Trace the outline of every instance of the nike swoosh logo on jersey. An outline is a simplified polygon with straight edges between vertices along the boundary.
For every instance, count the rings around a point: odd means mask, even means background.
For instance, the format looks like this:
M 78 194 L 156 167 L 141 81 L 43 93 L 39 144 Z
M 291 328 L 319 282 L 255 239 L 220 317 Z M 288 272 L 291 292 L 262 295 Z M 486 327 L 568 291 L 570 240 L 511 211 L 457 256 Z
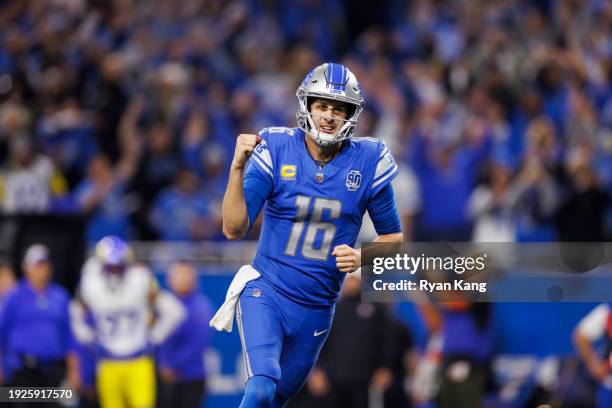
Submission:
M 314 332 L 314 336 L 316 337 L 321 335 L 327 331 L 329 329 L 324 329 L 326 330 L 319 331 L 315 330 Z

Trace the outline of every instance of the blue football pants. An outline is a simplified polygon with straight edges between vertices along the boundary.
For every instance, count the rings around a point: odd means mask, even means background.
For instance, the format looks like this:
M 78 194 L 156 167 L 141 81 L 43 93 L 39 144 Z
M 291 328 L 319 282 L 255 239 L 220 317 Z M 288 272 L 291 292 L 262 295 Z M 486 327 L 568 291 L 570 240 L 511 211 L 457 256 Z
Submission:
M 261 277 L 248 283 L 241 294 L 237 309 L 237 320 L 248 376 L 250 378 L 262 376 L 270 378 L 276 383 L 273 407 L 282 407 L 303 385 L 315 363 L 329 332 L 335 307 L 311 308 L 298 304 L 279 293 Z M 247 393 L 262 394 L 270 390 L 270 386 L 260 379 L 256 379 L 250 390 L 247 382 Z

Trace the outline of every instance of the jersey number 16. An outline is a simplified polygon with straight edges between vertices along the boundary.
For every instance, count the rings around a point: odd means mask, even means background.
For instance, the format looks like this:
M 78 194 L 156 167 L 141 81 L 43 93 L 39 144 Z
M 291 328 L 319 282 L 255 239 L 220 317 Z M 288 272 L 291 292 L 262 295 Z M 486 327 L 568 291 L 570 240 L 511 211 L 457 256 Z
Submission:
M 305 224 L 308 221 L 308 225 L 302 247 L 301 252 L 304 257 L 323 261 L 327 259 L 336 231 L 336 226 L 329 222 L 325 222 L 321 221 L 324 210 L 329 212 L 329 218 L 339 218 L 341 211 L 341 202 L 337 200 L 326 199 L 322 198 L 314 198 L 314 207 L 309 220 L 307 220 L 309 215 L 308 212 L 312 197 L 299 195 L 296 199 L 297 213 L 296 220 L 293 224 L 290 236 L 285 249 L 284 254 L 290 256 L 295 256 L 300 238 L 303 232 Z M 321 245 L 318 249 L 314 247 L 314 243 L 319 231 L 323 231 L 323 237 Z

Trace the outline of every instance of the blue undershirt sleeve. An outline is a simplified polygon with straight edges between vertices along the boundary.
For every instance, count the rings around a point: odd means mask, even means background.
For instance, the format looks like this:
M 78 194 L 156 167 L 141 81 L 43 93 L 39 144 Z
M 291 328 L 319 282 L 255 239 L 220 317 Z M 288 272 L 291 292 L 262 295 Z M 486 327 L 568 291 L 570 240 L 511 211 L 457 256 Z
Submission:
M 375 228 L 378 235 L 383 235 L 397 233 L 401 232 L 401 224 L 396 204 L 393 188 L 391 184 L 387 184 L 369 200 L 367 209 L 369 215 L 373 222 Z

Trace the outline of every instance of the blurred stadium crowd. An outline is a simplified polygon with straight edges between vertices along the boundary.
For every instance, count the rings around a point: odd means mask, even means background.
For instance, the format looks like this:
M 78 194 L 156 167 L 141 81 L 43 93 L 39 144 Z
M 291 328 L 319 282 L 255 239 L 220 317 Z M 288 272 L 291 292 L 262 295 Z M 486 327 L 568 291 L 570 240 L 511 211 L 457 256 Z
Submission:
M 5 213 L 88 213 L 90 243 L 108 234 L 139 240 L 220 240 L 219 211 L 233 142 L 238 132 L 255 132 L 266 126 L 294 125 L 297 105 L 294 91 L 306 72 L 323 60 L 342 60 L 360 79 L 367 101 L 357 134 L 384 137 L 404 169 L 399 203 L 414 238 L 421 240 L 541 241 L 554 240 L 596 241 L 611 238 L 609 194 L 612 188 L 612 57 L 612 7 L 602 0 L 383 1 L 371 6 L 337 0 L 164 1 L 113 1 L 55 0 L 46 2 L 4 1 L 0 14 L 0 154 L 2 165 L 2 208 Z

